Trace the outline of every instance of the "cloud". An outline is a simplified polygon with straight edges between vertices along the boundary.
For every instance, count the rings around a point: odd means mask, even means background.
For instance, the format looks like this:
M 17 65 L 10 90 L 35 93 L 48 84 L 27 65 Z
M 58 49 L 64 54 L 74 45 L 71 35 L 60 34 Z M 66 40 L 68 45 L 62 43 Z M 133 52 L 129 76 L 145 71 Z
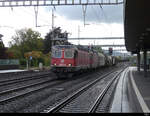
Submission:
M 89 5 L 88 7 L 87 5 L 86 17 L 86 21 L 89 22 L 106 23 L 123 23 L 123 5 L 116 5 L 106 6 L 102 6 L 102 8 L 99 6 Z M 63 6 L 58 6 L 57 5 L 56 10 L 57 13 L 62 15 L 71 20 L 78 20 L 83 21 L 83 11 L 82 6 L 69 6 L 61 7 Z
M 80 26 L 80 37 L 94 37 L 123 36 L 122 12 L 122 8 L 119 4 L 119 6 L 107 6 L 103 7 L 105 13 L 101 10 L 99 6 L 88 6 L 87 8 L 86 23 L 89 23 L 90 25 L 84 27 L 83 24 L 83 17 L 82 6 L 64 6 L 66 7 L 61 6 L 57 6 L 56 9 L 55 13 L 54 26 L 60 26 L 63 30 L 68 32 L 71 33 L 70 37 L 78 37 L 78 26 Z M 0 16 L 1 14 L 0 23 L 0 34 L 4 34 L 3 40 L 5 45 L 8 46 L 8 42 L 11 41 L 11 37 L 16 34 L 15 33 L 15 29 L 16 30 L 24 28 L 31 28 L 36 31 L 40 32 L 43 38 L 48 33 L 51 28 L 52 20 L 51 7 L 39 7 L 38 18 L 38 25 L 42 27 L 36 28 L 35 25 L 35 19 L 34 8 L 32 7 L 16 7 L 11 10 L 11 8 L 0 8 Z
M 50 25 L 40 28 L 36 28 L 35 25 L 35 19 L 34 8 L 32 7 L 16 7 L 11 10 L 11 8 L 0 8 L 0 16 L 1 14 L 0 23 L 0 34 L 2 34 L 5 36 L 2 38 L 5 45 L 8 46 L 8 42 L 11 41 L 11 37 L 15 35 L 15 31 L 20 29 L 27 28 L 32 28 L 34 30 L 39 31 L 42 35 L 44 37 L 51 27 L 50 24 L 51 24 L 50 17 L 46 11 L 45 13 L 45 9 L 41 7 L 40 9 L 39 7 L 38 24 L 39 25 L 41 26 L 46 25 Z

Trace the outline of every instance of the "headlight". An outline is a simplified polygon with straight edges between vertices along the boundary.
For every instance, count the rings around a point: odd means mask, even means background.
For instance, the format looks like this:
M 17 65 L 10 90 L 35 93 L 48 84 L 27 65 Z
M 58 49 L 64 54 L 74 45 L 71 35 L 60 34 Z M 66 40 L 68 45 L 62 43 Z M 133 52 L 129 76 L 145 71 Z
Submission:
M 54 66 L 56 66 L 56 63 L 54 63 Z
M 72 64 L 68 64 L 68 66 L 72 66 Z

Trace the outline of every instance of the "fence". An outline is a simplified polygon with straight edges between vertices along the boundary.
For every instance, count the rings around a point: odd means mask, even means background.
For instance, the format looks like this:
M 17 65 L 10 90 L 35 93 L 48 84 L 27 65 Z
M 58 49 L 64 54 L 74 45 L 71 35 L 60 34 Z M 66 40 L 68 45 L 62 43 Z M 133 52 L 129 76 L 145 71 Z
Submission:
M 0 65 L 19 65 L 19 60 L 17 59 L 0 59 Z

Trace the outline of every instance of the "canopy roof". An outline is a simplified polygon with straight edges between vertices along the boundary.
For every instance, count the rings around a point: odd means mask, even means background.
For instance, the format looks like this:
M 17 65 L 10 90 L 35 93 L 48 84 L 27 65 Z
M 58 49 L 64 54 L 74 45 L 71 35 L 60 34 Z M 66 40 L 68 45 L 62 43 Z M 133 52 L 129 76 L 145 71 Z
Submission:
M 125 0 L 124 5 L 124 23 L 125 39 L 125 43 L 127 50 L 132 52 L 133 53 L 137 53 L 138 50 L 142 50 L 145 49 L 150 50 L 150 0 Z

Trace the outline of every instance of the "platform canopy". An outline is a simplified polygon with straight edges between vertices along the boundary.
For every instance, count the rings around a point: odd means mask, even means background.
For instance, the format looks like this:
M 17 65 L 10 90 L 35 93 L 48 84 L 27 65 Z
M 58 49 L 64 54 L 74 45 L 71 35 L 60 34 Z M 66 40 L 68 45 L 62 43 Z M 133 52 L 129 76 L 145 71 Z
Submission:
M 138 50 L 143 50 L 145 49 L 150 50 L 150 0 L 125 0 L 124 3 L 124 23 L 125 39 L 125 43 L 127 50 L 132 52 L 133 53 L 137 53 Z

